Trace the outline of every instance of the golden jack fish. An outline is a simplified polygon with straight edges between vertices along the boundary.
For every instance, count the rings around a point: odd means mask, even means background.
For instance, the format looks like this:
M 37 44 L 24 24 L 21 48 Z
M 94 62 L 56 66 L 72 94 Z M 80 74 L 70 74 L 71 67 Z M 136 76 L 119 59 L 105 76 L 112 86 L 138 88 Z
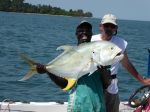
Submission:
M 97 66 L 101 66 L 99 65 L 105 66 L 113 64 L 119 61 L 123 58 L 123 54 L 121 54 L 121 52 L 122 50 L 116 45 L 110 42 L 106 41 L 94 41 L 96 42 L 83 43 L 78 46 L 72 46 L 66 45 L 58 47 L 57 50 L 64 50 L 63 52 L 54 59 L 47 64 L 45 65 L 48 72 L 49 72 L 58 76 L 74 80 L 76 81 L 77 80 L 84 75 L 88 74 L 89 72 L 89 75 L 93 73 L 93 72 L 97 70 Z M 33 75 L 37 73 L 36 69 L 36 65 L 35 62 L 23 55 L 22 54 L 22 58 L 30 65 L 30 70 L 20 81 L 26 80 L 33 76 Z

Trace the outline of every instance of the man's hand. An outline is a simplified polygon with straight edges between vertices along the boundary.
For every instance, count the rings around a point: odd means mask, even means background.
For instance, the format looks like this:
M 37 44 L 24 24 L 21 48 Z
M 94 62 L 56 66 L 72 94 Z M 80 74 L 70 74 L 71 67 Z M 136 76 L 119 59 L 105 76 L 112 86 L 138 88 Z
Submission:
M 146 78 L 148 79 L 143 79 L 142 83 L 145 85 L 150 85 L 150 78 Z
M 42 74 L 47 72 L 46 67 L 45 65 L 38 63 L 36 63 L 36 69 L 38 73 Z
M 97 66 L 98 70 L 102 72 L 103 71 L 107 71 L 112 67 L 110 66 Z

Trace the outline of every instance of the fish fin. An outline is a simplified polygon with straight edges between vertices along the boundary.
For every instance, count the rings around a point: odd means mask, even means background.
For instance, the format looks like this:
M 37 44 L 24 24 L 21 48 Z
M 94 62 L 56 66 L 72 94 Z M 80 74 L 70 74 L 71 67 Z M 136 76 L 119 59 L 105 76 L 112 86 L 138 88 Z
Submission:
M 56 50 L 65 50 L 63 52 L 50 62 L 47 64 L 50 64 L 54 62 L 56 60 L 67 52 L 71 50 L 73 47 L 74 46 L 64 45 L 63 46 L 59 46 Z
M 90 72 L 89 75 L 89 76 L 95 72 L 96 71 L 95 67 L 93 67 Z
M 20 54 L 20 56 L 24 61 L 30 65 L 30 66 L 35 65 L 36 62 L 35 62 L 28 57 L 24 54 Z
M 31 70 L 21 79 L 17 81 L 24 81 L 32 77 L 36 72 Z
M 89 76 L 94 73 L 97 69 L 97 64 L 93 59 L 92 57 L 91 62 L 91 67 L 90 65 L 91 68 L 91 72 L 90 70 Z
M 67 86 L 64 88 L 62 89 L 65 91 L 69 90 L 76 82 L 77 80 L 76 79 L 66 78 L 65 78 L 68 82 Z
M 65 52 L 70 50 L 74 47 L 73 46 L 67 45 L 62 45 L 64 46 L 60 46 L 55 50 L 64 50 Z
M 33 75 L 37 73 L 36 68 L 36 63 L 26 56 L 27 55 L 22 54 L 20 55 L 23 60 L 26 60 L 24 61 L 30 65 L 30 69 L 28 73 L 21 79 L 18 81 L 23 81 L 28 79 L 32 77 Z
M 94 70 L 90 72 L 88 76 L 89 76 L 95 72 L 97 70 Z

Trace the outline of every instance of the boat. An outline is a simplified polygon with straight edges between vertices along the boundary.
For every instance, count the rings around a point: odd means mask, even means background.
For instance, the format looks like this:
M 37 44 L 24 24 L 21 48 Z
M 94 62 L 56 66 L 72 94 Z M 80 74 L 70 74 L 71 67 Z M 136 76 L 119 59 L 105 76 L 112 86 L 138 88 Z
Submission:
M 0 102 L 0 112 L 67 112 L 67 102 L 62 103 L 54 102 L 19 102 L 8 101 L 4 102 Z M 120 112 L 133 112 L 134 110 L 134 108 L 133 108 L 129 106 L 128 107 L 128 102 L 124 101 L 122 103 L 121 101 L 120 108 Z
M 67 112 L 67 102 L 15 102 L 11 100 L 7 99 L 3 100 L 5 101 L 0 102 L 0 112 Z M 134 91 L 131 95 L 129 99 L 129 101 L 123 101 L 120 103 L 119 112 L 150 112 L 150 85 L 144 85 Z

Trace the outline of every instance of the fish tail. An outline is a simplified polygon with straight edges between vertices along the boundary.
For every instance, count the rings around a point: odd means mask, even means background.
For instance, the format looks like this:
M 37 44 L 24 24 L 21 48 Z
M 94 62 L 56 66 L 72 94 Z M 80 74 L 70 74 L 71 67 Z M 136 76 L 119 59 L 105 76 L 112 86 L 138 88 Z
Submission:
M 26 55 L 22 54 L 20 56 L 28 65 L 29 63 L 30 68 L 29 72 L 21 79 L 18 81 L 24 81 L 30 78 L 35 74 L 37 73 L 36 67 L 36 63 L 28 57 Z

